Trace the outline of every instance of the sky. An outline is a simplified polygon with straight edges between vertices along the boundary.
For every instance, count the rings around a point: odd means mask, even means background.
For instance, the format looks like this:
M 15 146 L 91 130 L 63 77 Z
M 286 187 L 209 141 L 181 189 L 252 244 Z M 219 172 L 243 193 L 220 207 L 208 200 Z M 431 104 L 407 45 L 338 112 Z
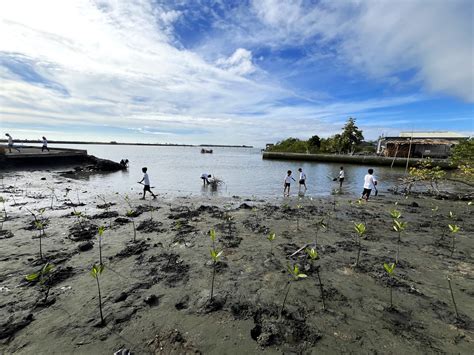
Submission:
M 382 135 L 397 135 L 401 131 L 449 130 L 471 135 L 474 131 L 474 2 L 470 0 L 180 0 L 167 1 L 75 0 L 10 1 L 1 0 L 0 5 L 0 134 L 8 132 L 15 138 L 37 139 L 45 135 L 51 140 L 76 140 L 161 143 L 262 145 L 290 137 L 306 139 L 316 134 L 323 138 L 339 132 L 349 117 L 354 117 L 368 141 Z

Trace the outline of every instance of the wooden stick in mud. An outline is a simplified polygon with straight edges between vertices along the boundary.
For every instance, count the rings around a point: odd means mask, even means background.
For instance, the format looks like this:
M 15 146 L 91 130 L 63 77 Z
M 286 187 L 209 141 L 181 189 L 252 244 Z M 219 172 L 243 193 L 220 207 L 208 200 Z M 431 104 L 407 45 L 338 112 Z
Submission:
M 300 248 L 292 254 L 289 256 L 292 257 L 299 253 L 303 250 L 307 248 L 305 247 L 308 247 L 309 244 L 305 244 L 304 246 Z

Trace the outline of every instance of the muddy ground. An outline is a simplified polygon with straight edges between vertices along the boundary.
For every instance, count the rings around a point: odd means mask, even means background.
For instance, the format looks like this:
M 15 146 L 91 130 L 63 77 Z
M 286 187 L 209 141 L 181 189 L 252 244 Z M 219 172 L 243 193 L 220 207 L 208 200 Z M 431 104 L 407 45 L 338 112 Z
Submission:
M 138 195 L 130 195 L 130 201 L 112 192 L 98 196 L 83 183 L 45 172 L 46 182 L 38 176 L 5 175 L 0 189 L 7 215 L 0 232 L 0 353 L 109 354 L 120 349 L 129 349 L 136 354 L 342 353 L 472 353 L 474 338 L 473 206 L 466 201 L 441 200 L 425 197 L 408 197 L 382 192 L 368 203 L 358 203 L 354 196 L 340 195 L 324 199 L 294 198 L 268 201 L 234 198 L 181 197 L 141 201 Z M 394 207 L 400 211 L 407 227 L 401 236 L 400 259 L 391 279 L 384 270 L 383 263 L 394 263 L 398 238 L 389 213 Z M 100 225 L 106 227 L 102 240 L 103 273 L 99 276 L 105 325 L 100 324 L 97 283 L 90 275 L 92 265 L 99 262 L 99 245 L 97 229 Z M 214 301 L 209 301 L 212 271 L 210 229 L 216 229 L 216 248 L 224 252 L 216 266 Z M 24 276 L 40 270 L 47 261 L 55 266 L 42 283 L 27 282 Z M 354 266 L 358 250 L 353 222 L 366 224 L 367 232 L 362 240 L 359 267 Z M 312 266 L 303 253 L 294 253 L 306 244 L 316 247 L 320 258 Z M 296 264 L 307 277 L 292 282 L 286 266 Z M 39 232 L 33 213 L 44 227 L 44 235 L 41 239 L 43 259 L 39 255 Z M 462 228 L 456 233 L 454 252 L 448 223 Z M 316 267 L 322 280 L 326 306 L 324 311 Z M 449 275 L 459 315 L 455 311 L 447 280 Z M 291 284 L 284 309 L 282 305 L 289 280 Z M 272 231 L 277 235 L 272 243 L 267 238 Z M 390 307 L 390 285 L 393 291 L 393 307 Z M 328 228 L 320 228 L 322 218 Z M 137 229 L 134 241 L 133 223 Z

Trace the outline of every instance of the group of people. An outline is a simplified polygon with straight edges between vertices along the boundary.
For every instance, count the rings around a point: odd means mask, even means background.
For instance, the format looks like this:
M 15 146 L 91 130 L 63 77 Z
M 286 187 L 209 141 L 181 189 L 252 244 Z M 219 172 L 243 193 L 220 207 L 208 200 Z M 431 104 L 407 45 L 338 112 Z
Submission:
M 361 197 L 363 199 L 368 200 L 373 189 L 377 195 L 377 181 L 373 174 L 375 170 L 371 169 L 368 169 L 368 173 L 365 175 L 363 189 Z M 292 171 L 288 170 L 284 178 L 284 184 L 283 182 L 284 189 L 283 193 L 285 197 L 289 197 L 290 193 L 291 183 L 297 181 L 292 175 Z M 299 175 L 298 183 L 299 189 L 300 194 L 303 187 L 305 192 L 307 188 L 306 182 L 307 177 L 304 171 L 300 168 L 298 169 Z M 333 181 L 339 181 L 339 187 L 341 190 L 345 177 L 344 169 L 341 165 L 338 177 L 334 177 Z
M 14 149 L 19 152 L 21 152 L 19 148 L 15 146 L 14 145 L 14 141 L 12 136 L 8 133 L 6 133 L 5 136 L 8 137 L 8 145 L 9 153 L 13 152 L 12 151 L 12 149 Z M 42 147 L 41 152 L 45 151 L 45 150 L 49 152 L 48 143 L 47 139 L 43 135 L 42 140 Z

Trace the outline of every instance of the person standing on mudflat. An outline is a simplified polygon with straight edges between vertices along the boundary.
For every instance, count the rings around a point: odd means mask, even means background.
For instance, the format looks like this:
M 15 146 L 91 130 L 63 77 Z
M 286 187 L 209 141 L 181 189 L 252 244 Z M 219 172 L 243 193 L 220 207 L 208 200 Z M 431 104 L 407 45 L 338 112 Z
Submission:
M 13 148 L 19 152 L 21 151 L 18 148 L 14 147 L 14 144 L 13 139 L 9 133 L 4 134 L 8 137 L 8 145 L 9 153 L 11 153 L 11 148 Z
M 307 178 L 305 173 L 303 172 L 302 168 L 299 168 L 298 170 L 300 174 L 299 175 L 299 192 L 301 192 L 301 186 L 304 186 L 306 192 L 307 189 L 306 182 L 306 180 Z
M 42 139 L 42 153 L 45 150 L 49 151 L 48 152 L 50 151 L 48 147 L 48 142 L 46 138 L 46 137 L 43 136 Z
M 143 174 L 144 174 L 142 179 L 139 183 L 144 185 L 143 194 L 142 200 L 145 200 L 145 197 L 147 190 L 153 197 L 154 200 L 157 196 L 151 191 L 150 185 L 150 182 L 149 177 L 147 173 L 147 169 L 148 168 L 144 167 L 142 169 Z
M 288 196 L 289 198 L 290 194 L 291 181 L 296 181 L 292 176 L 292 171 L 288 169 L 287 174 L 284 179 L 284 197 L 287 196 Z
M 373 175 L 374 170 L 372 169 L 368 169 L 368 174 L 365 175 L 364 180 L 364 190 L 363 190 L 361 198 L 366 200 L 367 202 L 369 198 L 372 190 L 372 188 L 376 189 L 377 182 Z

